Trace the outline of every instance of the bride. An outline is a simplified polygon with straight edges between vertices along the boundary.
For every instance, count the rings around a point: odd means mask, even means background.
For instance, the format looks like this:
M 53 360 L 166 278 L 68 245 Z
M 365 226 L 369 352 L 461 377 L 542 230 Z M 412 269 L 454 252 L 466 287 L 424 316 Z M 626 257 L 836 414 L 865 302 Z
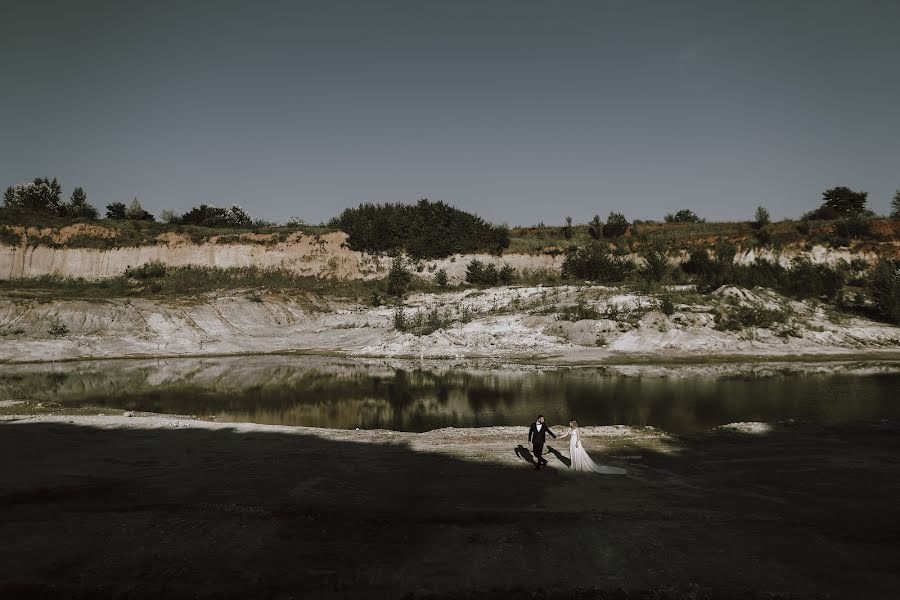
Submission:
M 570 469 L 574 471 L 591 471 L 596 473 L 609 474 L 625 474 L 626 470 L 620 468 L 604 465 L 599 465 L 594 462 L 587 453 L 582 445 L 578 425 L 576 419 L 569 422 L 569 428 L 567 432 L 560 436 L 560 439 L 568 435 L 570 436 L 570 456 L 571 464 Z

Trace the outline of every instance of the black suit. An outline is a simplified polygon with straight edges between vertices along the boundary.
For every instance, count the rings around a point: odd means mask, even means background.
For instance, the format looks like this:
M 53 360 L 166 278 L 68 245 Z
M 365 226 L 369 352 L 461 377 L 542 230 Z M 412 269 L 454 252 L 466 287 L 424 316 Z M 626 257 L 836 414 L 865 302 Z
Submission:
M 533 422 L 530 427 L 528 435 L 528 439 L 533 445 L 533 451 L 537 462 L 535 467 L 539 469 L 542 464 L 547 464 L 547 461 L 542 458 L 543 451 L 543 447 L 545 443 L 546 434 L 548 433 L 554 438 L 556 438 L 555 434 L 550 430 L 546 423 L 542 424 L 540 430 L 537 429 L 538 422 Z

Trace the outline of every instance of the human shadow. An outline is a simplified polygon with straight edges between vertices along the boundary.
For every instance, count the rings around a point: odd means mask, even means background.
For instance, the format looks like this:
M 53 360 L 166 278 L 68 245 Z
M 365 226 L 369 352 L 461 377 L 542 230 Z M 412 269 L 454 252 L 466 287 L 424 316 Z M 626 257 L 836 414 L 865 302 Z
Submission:
M 550 453 L 558 460 L 568 467 L 572 466 L 571 465 L 571 460 L 552 447 L 548 445 L 547 448 L 548 452 Z
M 532 452 L 523 446 L 524 445 L 519 444 L 514 450 L 515 454 L 529 463 L 530 464 L 535 466 L 536 462 Z

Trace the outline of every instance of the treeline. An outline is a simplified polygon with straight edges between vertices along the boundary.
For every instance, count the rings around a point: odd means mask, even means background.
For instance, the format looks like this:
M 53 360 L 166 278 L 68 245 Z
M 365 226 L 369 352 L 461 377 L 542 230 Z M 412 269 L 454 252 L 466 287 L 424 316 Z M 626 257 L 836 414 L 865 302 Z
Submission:
M 474 214 L 460 210 L 441 201 L 433 202 L 422 198 L 415 204 L 388 203 L 382 204 L 368 203 L 344 210 L 339 217 L 332 220 L 330 225 L 347 233 L 350 249 L 374 253 L 398 253 L 404 251 L 414 258 L 439 258 L 457 254 L 484 252 L 499 254 L 509 246 L 509 229 L 505 226 L 494 226 Z

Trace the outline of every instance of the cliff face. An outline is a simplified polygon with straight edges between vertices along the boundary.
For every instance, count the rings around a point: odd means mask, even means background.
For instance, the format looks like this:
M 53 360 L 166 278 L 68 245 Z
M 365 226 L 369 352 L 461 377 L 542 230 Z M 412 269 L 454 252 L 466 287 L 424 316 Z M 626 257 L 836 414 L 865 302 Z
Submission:
M 317 236 L 296 234 L 279 243 L 216 243 L 214 239 L 207 243 L 195 244 L 180 236 L 172 235 L 158 244 L 107 249 L 36 246 L 26 245 L 0 246 L 0 278 L 26 278 L 50 275 L 96 279 L 121 275 L 127 268 L 158 260 L 170 267 L 197 266 L 226 268 L 237 267 L 255 267 L 263 269 L 283 269 L 303 275 L 354 279 L 378 277 L 385 269 L 386 260 L 363 253 L 351 251 L 346 246 L 346 233 L 336 232 Z
M 307 276 L 347 279 L 369 279 L 385 277 L 391 258 L 349 250 L 346 233 L 333 232 L 316 235 L 294 233 L 280 240 L 270 235 L 247 233 L 229 237 L 227 244 L 223 238 L 212 237 L 200 243 L 193 242 L 186 236 L 174 233 L 165 233 L 143 245 L 108 248 L 92 248 L 66 244 L 75 236 L 110 237 L 110 230 L 82 223 L 57 229 L 9 228 L 21 237 L 21 243 L 14 245 L 0 244 L 0 279 L 30 278 L 48 275 L 97 279 L 122 275 L 127 268 L 158 260 L 170 267 L 191 266 L 226 268 L 253 267 L 264 269 L 281 269 Z M 778 261 L 785 265 L 797 258 L 807 258 L 813 262 L 830 264 L 861 259 L 871 263 L 883 255 L 900 257 L 900 240 L 851 249 L 794 245 L 782 249 L 764 248 L 740 249 L 735 257 L 736 263 L 747 264 L 759 258 Z M 413 269 L 418 277 L 431 278 L 438 269 L 445 269 L 452 284 L 465 280 L 466 266 L 474 258 L 500 266 L 507 264 L 520 272 L 531 271 L 559 273 L 564 262 L 561 253 L 548 254 L 458 255 L 438 260 L 413 262 Z M 682 251 L 672 256 L 673 263 L 687 260 L 688 252 Z M 628 257 L 639 262 L 641 256 L 634 254 Z

